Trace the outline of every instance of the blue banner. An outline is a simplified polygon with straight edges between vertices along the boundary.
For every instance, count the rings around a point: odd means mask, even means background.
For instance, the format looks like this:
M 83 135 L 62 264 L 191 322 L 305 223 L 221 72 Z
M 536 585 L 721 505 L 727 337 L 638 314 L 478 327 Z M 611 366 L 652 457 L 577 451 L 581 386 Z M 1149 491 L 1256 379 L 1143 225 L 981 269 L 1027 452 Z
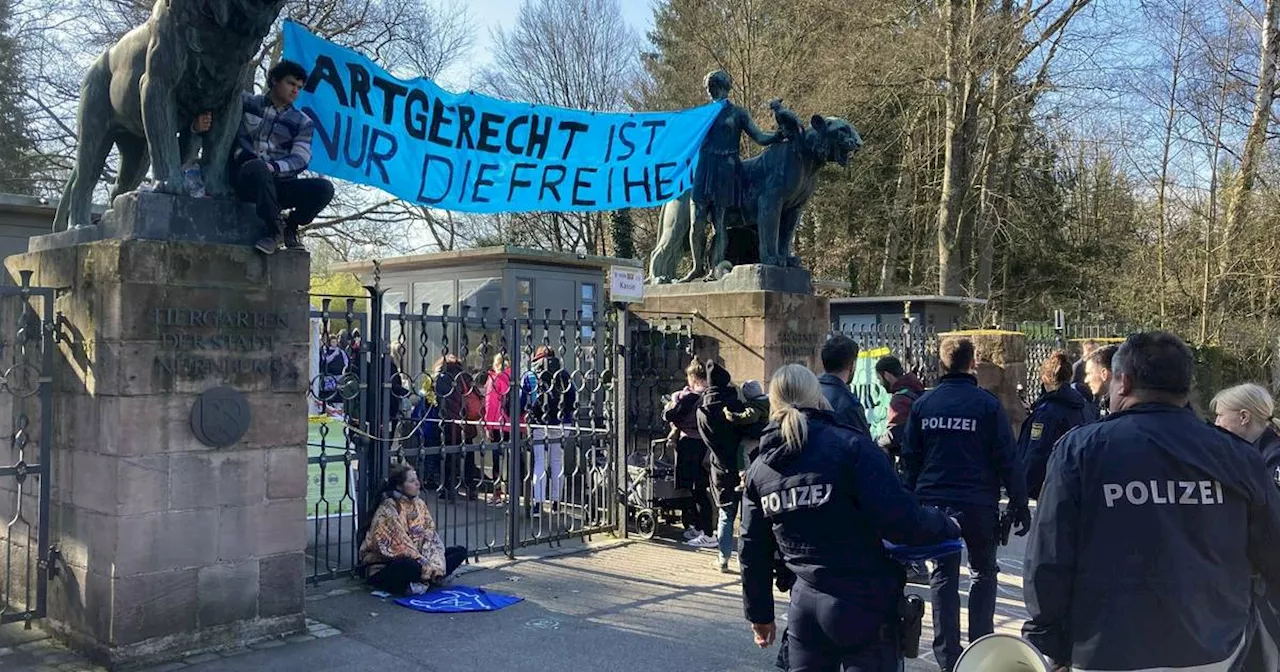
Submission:
M 491 593 L 481 588 L 462 586 L 437 587 L 422 595 L 395 599 L 396 603 L 414 610 L 430 613 L 458 613 L 499 610 L 523 601 L 523 598 L 495 593 Z
M 295 22 L 285 22 L 283 58 L 300 63 L 311 74 L 295 105 L 315 121 L 310 169 L 323 174 L 380 188 L 405 200 L 440 209 L 480 213 L 542 211 L 584 211 L 653 206 L 672 200 L 690 187 L 699 148 L 722 103 L 713 103 L 679 112 L 601 113 L 506 101 L 470 92 L 454 94 L 423 78 L 408 81 L 396 79 L 365 56 L 316 37 Z

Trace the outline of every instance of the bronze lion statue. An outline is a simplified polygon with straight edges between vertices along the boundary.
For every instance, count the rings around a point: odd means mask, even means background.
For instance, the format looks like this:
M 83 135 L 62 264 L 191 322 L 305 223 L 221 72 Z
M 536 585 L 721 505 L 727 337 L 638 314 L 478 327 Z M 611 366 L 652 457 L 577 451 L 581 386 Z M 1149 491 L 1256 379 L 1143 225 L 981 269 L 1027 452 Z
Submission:
M 790 140 L 772 145 L 761 154 L 742 162 L 743 202 L 727 213 L 728 237 L 727 260 L 734 265 L 759 263 L 781 266 L 799 266 L 799 260 L 793 253 L 793 241 L 804 207 L 814 191 L 818 171 L 830 161 L 845 166 L 862 145 L 861 137 L 855 128 L 843 119 L 814 115 L 808 129 L 797 127 L 788 129 Z M 689 238 L 692 209 L 690 194 L 686 193 L 663 206 L 659 239 L 650 259 L 649 281 L 660 284 L 675 280 L 679 261 L 690 253 Z M 721 273 L 726 269 L 712 269 Z
M 249 69 L 286 0 L 157 0 L 148 21 L 127 33 L 92 64 L 83 81 L 77 119 L 79 134 L 76 160 L 54 220 L 53 231 L 90 225 L 91 195 L 113 144 L 119 150 L 119 170 L 110 198 L 137 189 L 150 167 L 157 192 L 181 194 L 183 158 L 194 158 L 197 138 L 190 131 L 194 119 L 206 110 L 213 113 L 213 127 L 198 137 L 205 188 L 211 196 L 224 197 L 232 193 L 225 170 L 241 117 L 240 91 L 248 81 Z

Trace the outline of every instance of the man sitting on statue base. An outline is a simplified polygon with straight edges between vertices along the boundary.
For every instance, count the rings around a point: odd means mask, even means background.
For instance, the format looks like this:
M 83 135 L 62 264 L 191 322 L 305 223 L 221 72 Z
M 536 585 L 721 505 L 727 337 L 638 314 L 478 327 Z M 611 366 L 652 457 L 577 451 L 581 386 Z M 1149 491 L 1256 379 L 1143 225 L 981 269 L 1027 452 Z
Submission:
M 333 198 L 334 188 L 331 182 L 322 178 L 301 178 L 297 176 L 309 165 L 314 124 L 309 116 L 292 106 L 307 79 L 307 71 L 300 65 L 290 61 L 281 61 L 270 69 L 267 76 L 267 94 L 257 95 L 241 92 L 243 112 L 229 168 L 231 183 L 239 200 L 253 204 L 264 226 L 264 236 L 255 243 L 255 248 L 264 254 L 273 254 L 282 246 L 291 250 L 305 249 L 299 238 L 300 229 L 311 223 Z M 206 130 L 208 124 L 198 121 L 197 131 Z

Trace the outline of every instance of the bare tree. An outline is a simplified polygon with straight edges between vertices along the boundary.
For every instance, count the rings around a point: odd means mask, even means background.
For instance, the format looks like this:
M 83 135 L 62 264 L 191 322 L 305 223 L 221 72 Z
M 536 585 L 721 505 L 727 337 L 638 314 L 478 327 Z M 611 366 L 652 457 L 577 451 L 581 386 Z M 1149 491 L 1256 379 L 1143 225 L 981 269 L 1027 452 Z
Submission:
M 640 45 L 638 36 L 624 19 L 618 0 L 523 0 L 513 29 L 496 31 L 494 65 L 479 76 L 479 87 L 487 93 L 510 99 L 594 111 L 614 111 L 627 109 L 626 94 L 640 74 Z M 534 245 L 555 250 L 576 250 L 604 254 L 607 240 L 604 213 L 534 213 L 505 218 L 507 234 L 531 233 L 527 240 Z M 497 227 L 502 218 L 489 218 Z

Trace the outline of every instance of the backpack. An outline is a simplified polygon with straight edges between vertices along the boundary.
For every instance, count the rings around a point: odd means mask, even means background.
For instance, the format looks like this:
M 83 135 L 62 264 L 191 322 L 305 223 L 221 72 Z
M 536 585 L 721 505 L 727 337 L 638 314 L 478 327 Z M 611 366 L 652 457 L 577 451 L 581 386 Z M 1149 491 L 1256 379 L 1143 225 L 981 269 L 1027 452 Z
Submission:
M 922 396 L 922 393 L 916 391 L 910 388 L 904 388 L 895 392 L 894 396 L 901 394 L 909 398 L 912 403 L 917 400 Z

